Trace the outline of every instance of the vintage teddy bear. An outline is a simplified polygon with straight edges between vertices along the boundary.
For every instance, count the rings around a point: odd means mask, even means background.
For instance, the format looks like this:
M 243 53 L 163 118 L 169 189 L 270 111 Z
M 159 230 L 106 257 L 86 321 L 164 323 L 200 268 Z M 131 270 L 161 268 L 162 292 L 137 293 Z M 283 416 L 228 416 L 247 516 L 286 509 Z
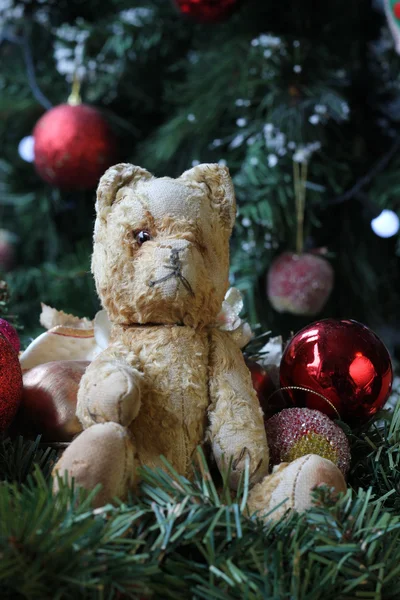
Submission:
M 269 454 L 262 412 L 240 349 L 231 335 L 216 328 L 215 323 L 228 287 L 229 241 L 235 218 L 235 196 L 228 169 L 214 164 L 203 164 L 190 169 L 177 179 L 153 177 L 146 169 L 128 164 L 119 164 L 109 169 L 100 180 L 97 195 L 92 268 L 99 296 L 112 324 L 111 343 L 87 368 L 79 387 L 77 413 L 84 430 L 70 445 L 54 469 L 61 477 L 66 470 L 80 486 L 91 489 L 100 482 L 103 486 L 95 501 L 100 506 L 116 496 L 122 498 L 138 484 L 137 466 L 161 467 L 160 455 L 164 455 L 179 473 L 189 477 L 196 447 L 204 442 L 208 443 L 220 470 L 232 460 L 231 485 L 235 489 L 248 457 L 252 488 L 249 499 L 250 510 L 263 514 L 282 503 L 273 516 L 278 518 L 287 508 L 304 509 L 311 504 L 311 489 L 322 482 L 340 491 L 347 489 L 342 474 L 333 463 L 313 454 L 279 467 L 268 476 Z

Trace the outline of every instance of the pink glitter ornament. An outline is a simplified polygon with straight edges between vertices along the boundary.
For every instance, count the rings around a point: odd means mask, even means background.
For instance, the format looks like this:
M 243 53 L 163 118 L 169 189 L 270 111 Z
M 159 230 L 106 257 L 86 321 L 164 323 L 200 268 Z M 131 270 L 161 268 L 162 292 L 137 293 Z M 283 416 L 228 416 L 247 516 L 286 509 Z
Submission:
M 350 466 L 350 448 L 347 438 L 342 429 L 330 420 L 327 416 L 316 410 L 304 408 L 290 408 L 283 410 L 266 421 L 265 425 L 270 453 L 270 465 L 274 466 L 284 462 L 291 462 L 296 459 L 307 454 L 316 454 L 334 462 L 346 477 Z
M 11 345 L 14 349 L 17 354 L 19 353 L 20 349 L 20 341 L 17 332 L 14 328 L 9 322 L 5 320 L 0 318 L 0 333 Z

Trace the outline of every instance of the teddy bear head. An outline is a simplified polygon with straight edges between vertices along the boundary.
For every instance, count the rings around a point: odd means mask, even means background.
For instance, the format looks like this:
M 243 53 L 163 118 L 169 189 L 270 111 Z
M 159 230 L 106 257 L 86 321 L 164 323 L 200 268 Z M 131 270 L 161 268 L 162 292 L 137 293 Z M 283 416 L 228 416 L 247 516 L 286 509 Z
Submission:
M 228 169 L 214 164 L 205 164 L 194 167 L 176 179 L 166 177 L 156 178 L 144 169 L 128 164 L 120 164 L 111 168 L 103 175 L 98 186 L 92 267 L 98 293 L 111 321 L 122 325 L 143 324 L 181 324 L 196 327 L 214 324 L 228 286 L 229 256 L 229 240 L 235 217 L 235 196 Z

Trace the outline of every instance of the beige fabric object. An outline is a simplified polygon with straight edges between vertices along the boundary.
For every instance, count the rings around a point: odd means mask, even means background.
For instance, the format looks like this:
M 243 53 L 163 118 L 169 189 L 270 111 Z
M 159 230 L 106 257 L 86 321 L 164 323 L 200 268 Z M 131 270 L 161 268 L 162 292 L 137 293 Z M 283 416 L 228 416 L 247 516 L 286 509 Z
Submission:
M 347 488 L 343 475 L 334 463 L 317 455 L 310 454 L 299 458 L 290 463 L 283 463 L 275 468 L 273 473 L 266 477 L 251 490 L 248 503 L 248 507 L 251 514 L 255 513 L 267 521 L 279 520 L 290 508 L 299 512 L 303 512 L 312 506 L 313 500 L 312 491 L 319 485 L 324 484 L 333 489 L 336 493 L 345 492 Z
M 242 302 L 236 293 L 228 294 L 229 240 L 236 213 L 234 192 L 228 169 L 217 165 L 198 165 L 176 179 L 154 177 L 143 168 L 121 163 L 108 170 L 100 181 L 97 194 L 92 269 L 101 301 L 112 325 L 108 347 L 98 354 L 85 373 L 79 388 L 77 414 L 85 430 L 71 445 L 56 467 L 59 472 L 66 470 L 82 486 L 90 488 L 98 481 L 105 485 L 100 500 L 106 502 L 123 495 L 138 482 L 137 466 L 162 467 L 160 455 L 164 455 L 180 474 L 190 477 L 193 456 L 198 444 L 209 443 L 220 469 L 233 462 L 231 485 L 235 488 L 249 459 L 252 485 L 261 480 L 268 472 L 268 448 L 261 410 L 239 347 L 252 335 L 237 316 Z M 100 339 L 109 341 L 107 333 Z M 105 322 L 104 315 L 96 322 Z
M 231 487 L 236 489 L 240 476 L 244 469 L 246 456 L 250 459 L 250 474 L 252 483 L 261 479 L 268 471 L 269 455 L 262 410 L 252 384 L 250 373 L 244 362 L 242 353 L 232 339 L 221 331 L 215 330 L 210 334 L 210 352 L 209 389 L 211 403 L 208 410 L 210 424 L 208 435 L 216 461 L 220 469 L 229 467 L 229 459 L 233 459 L 231 474 Z
M 66 472 L 69 481 L 73 475 L 76 484 L 90 490 L 94 489 L 98 484 L 102 486 L 94 501 L 94 506 L 101 506 L 107 503 L 114 497 L 125 498 L 129 489 L 134 488 L 134 443 L 127 429 L 114 423 L 106 423 L 95 425 L 82 432 L 66 450 L 54 469 L 53 476 L 53 488 L 56 493 L 59 488 L 58 478 L 64 479 Z

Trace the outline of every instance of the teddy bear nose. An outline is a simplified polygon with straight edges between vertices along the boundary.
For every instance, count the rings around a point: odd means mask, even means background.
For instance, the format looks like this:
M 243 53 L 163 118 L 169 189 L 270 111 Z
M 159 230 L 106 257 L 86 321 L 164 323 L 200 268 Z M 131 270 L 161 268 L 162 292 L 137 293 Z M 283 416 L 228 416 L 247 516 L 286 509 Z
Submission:
M 179 240 L 176 239 L 172 240 L 166 240 L 161 243 L 159 247 L 165 249 L 173 250 L 178 251 L 182 251 L 186 249 L 190 246 L 190 242 L 186 240 L 178 239 Z

